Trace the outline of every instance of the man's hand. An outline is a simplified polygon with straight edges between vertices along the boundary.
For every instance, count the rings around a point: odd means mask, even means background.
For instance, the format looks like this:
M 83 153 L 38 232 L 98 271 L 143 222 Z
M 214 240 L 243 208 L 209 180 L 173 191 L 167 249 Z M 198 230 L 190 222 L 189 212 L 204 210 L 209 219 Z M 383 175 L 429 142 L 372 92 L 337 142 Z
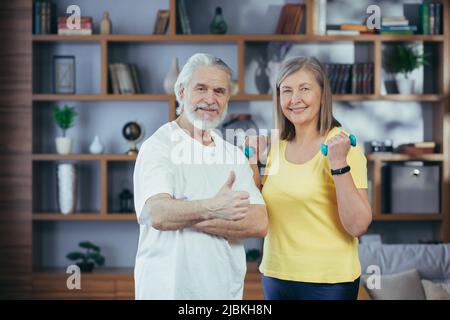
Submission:
M 245 191 L 232 191 L 232 187 L 235 181 L 236 177 L 234 171 L 231 171 L 229 177 L 223 186 L 216 195 L 211 199 L 207 201 L 206 206 L 210 213 L 212 218 L 218 218 L 228 220 L 240 220 L 246 217 L 249 207 L 250 203 L 249 198 L 249 193 Z

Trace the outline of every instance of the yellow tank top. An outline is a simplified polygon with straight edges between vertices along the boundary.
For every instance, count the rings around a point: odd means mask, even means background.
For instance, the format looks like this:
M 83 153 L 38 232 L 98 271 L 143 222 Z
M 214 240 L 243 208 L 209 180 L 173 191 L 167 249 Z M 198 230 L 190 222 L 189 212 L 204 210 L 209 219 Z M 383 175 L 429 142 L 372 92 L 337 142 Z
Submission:
M 264 275 L 285 280 L 320 283 L 334 283 L 355 281 L 360 275 L 361 269 L 358 254 L 358 240 L 345 231 L 339 219 L 335 187 L 330 171 L 329 159 L 323 156 L 320 151 L 310 160 L 303 164 L 296 164 L 286 161 L 285 154 L 287 141 L 280 141 L 279 146 L 271 150 L 267 164 L 262 193 L 267 206 L 269 218 L 269 230 L 264 242 L 263 259 L 259 269 Z M 351 148 L 347 157 L 347 162 L 351 168 L 350 172 L 357 188 L 367 188 L 367 161 L 361 148 L 357 145 Z M 342 131 L 341 128 L 333 128 L 329 133 L 327 139 Z

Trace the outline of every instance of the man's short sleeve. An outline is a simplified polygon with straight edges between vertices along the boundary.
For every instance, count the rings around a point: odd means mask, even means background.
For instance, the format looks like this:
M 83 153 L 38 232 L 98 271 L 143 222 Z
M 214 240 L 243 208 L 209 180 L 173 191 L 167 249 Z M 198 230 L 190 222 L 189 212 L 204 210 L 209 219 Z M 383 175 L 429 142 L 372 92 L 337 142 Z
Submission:
M 367 172 L 367 160 L 360 146 L 356 146 L 351 148 L 347 156 L 347 163 L 352 168 L 350 172 L 354 182 L 355 186 L 359 189 L 368 189 Z
M 139 224 L 147 224 L 150 218 L 147 212 L 142 212 L 147 199 L 157 194 L 165 193 L 173 195 L 174 191 L 174 179 L 173 166 L 170 160 L 170 146 L 152 137 L 143 144 L 138 154 L 135 165 L 133 177 L 134 185 L 134 201 L 137 217 Z

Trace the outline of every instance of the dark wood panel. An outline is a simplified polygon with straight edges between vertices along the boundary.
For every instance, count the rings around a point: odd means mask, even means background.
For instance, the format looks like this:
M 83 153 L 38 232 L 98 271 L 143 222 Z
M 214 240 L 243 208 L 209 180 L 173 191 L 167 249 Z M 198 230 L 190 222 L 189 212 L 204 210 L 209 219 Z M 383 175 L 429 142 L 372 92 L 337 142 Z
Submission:
M 32 151 L 32 107 L 31 103 L 32 47 L 31 34 L 32 0 L 0 1 L 0 150 L 0 287 L 0 299 L 31 298 L 32 251 L 31 186 L 31 161 L 29 157 Z

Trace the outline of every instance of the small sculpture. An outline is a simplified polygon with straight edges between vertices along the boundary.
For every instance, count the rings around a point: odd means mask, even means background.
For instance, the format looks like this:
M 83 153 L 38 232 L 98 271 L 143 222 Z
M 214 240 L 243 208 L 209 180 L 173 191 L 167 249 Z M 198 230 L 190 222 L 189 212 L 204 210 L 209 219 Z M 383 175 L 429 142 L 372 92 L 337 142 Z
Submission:
M 103 13 L 103 17 L 101 23 L 100 30 L 100 34 L 111 34 L 112 32 L 112 27 L 111 22 L 109 17 L 109 13 L 110 12 L 106 11 Z
M 222 12 L 222 8 L 220 7 L 216 7 L 215 11 L 215 15 L 210 25 L 210 32 L 213 34 L 225 34 L 227 31 L 227 25 L 223 17 Z
M 96 135 L 89 148 L 90 153 L 93 154 L 100 154 L 103 152 L 104 148 L 102 144 L 98 135 Z

